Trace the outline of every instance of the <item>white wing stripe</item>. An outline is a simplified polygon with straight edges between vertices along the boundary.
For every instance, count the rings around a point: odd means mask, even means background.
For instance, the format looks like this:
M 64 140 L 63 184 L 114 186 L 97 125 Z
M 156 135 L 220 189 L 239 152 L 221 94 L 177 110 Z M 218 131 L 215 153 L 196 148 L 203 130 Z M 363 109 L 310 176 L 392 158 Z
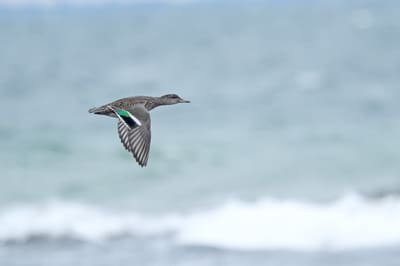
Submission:
M 142 123 L 134 116 L 129 112 L 128 113 L 131 119 L 135 121 L 135 122 L 138 126 L 142 126 Z

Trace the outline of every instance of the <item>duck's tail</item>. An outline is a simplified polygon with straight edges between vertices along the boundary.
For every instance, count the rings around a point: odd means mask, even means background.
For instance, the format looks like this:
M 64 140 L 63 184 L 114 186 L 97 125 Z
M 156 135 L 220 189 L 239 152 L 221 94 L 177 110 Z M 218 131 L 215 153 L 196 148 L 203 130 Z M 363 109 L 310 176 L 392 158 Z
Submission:
M 104 105 L 99 107 L 94 107 L 88 110 L 89 113 L 99 114 L 100 115 L 115 116 L 114 112 L 110 109 L 108 105 Z
M 92 108 L 91 108 L 87 111 L 90 113 L 95 113 L 98 108 L 99 107 L 94 107 Z

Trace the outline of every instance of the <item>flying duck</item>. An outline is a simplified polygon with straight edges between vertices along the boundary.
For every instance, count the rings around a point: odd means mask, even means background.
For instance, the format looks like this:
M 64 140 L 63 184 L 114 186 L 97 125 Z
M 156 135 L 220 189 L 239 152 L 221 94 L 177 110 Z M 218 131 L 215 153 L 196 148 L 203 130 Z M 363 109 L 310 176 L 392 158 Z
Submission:
M 125 149 L 132 153 L 135 159 L 140 166 L 143 167 L 147 165 L 150 147 L 151 137 L 151 121 L 149 111 L 159 106 L 166 105 L 170 105 L 180 103 L 189 103 L 190 101 L 185 100 L 174 94 L 168 94 L 160 97 L 142 96 L 138 96 L 123 98 L 101 106 L 89 109 L 89 113 L 108 116 L 118 118 L 118 131 L 119 137 Z

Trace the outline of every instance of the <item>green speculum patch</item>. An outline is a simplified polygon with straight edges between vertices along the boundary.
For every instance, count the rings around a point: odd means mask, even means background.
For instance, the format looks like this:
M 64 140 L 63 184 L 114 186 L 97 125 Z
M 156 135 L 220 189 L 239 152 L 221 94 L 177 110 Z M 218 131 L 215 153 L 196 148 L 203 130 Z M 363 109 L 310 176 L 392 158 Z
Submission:
M 116 109 L 116 112 L 121 116 L 126 117 L 130 117 L 129 113 L 126 111 L 122 109 Z
M 116 109 L 117 114 L 118 114 L 123 121 L 131 128 L 138 126 L 138 124 L 133 120 L 128 112 L 122 109 Z

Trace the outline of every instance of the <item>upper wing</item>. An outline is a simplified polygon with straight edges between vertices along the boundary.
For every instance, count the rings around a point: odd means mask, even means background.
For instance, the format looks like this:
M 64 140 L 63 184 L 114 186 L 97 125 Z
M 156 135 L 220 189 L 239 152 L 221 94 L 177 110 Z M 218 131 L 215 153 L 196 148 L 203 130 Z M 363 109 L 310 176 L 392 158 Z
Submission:
M 118 131 L 120 139 L 124 147 L 133 154 L 134 157 L 140 166 L 146 166 L 148 159 L 150 147 L 151 137 L 151 124 L 149 112 L 143 106 L 139 105 L 134 107 L 129 113 L 127 110 L 120 109 L 116 109 L 111 107 L 119 119 L 118 124 Z

